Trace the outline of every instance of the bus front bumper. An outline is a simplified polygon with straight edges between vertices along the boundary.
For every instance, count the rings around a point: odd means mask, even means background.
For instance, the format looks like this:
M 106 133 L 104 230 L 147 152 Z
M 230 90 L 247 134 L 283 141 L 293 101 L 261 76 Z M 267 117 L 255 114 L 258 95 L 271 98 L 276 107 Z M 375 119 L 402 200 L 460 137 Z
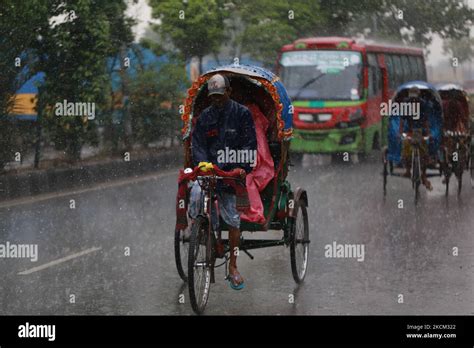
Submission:
M 351 127 L 353 128 L 321 130 L 310 130 L 294 129 L 293 136 L 291 143 L 291 151 L 301 153 L 336 153 L 340 152 L 357 153 L 363 151 L 363 139 L 360 127 Z

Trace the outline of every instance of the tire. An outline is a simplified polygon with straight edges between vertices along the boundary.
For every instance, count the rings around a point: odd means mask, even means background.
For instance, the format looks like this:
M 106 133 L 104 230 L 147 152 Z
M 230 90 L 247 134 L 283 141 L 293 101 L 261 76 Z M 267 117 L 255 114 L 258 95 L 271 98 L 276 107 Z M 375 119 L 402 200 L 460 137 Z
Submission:
M 467 167 L 467 169 L 469 172 L 470 179 L 471 183 L 471 188 L 473 188 L 474 190 L 474 170 L 473 166 L 474 158 L 474 146 L 472 146 L 472 141 L 474 140 L 471 140 L 471 144 L 469 147 L 468 159 L 469 163 Z
M 189 241 L 190 237 L 188 231 L 189 233 L 189 225 L 187 230 L 176 229 L 175 231 L 174 246 L 176 267 L 179 275 L 184 282 L 187 282 L 187 274 L 185 270 L 188 261 Z
M 376 132 L 373 138 L 372 146 L 372 150 L 376 150 L 376 151 L 381 149 L 380 140 L 379 134 L 377 133 Z
M 412 184 L 415 191 L 415 205 L 418 203 L 419 199 L 419 189 L 421 181 L 421 172 L 419 154 L 418 156 L 414 156 L 414 158 L 412 168 L 412 176 L 413 174 L 412 180 Z
M 454 168 L 454 172 L 458 182 L 458 195 L 460 195 L 462 190 L 462 184 L 463 168 L 459 161 L 455 166 Z
M 209 296 L 211 280 L 210 252 L 211 248 L 207 240 L 208 232 L 208 223 L 206 219 L 202 217 L 198 217 L 195 221 L 192 227 L 189 245 L 188 264 L 188 284 L 191 306 L 196 314 L 201 314 L 204 312 Z M 195 265 L 200 262 L 199 266 Z
M 296 210 L 296 216 L 293 220 L 290 229 L 290 254 L 292 274 L 296 283 L 299 284 L 304 280 L 307 270 L 309 249 L 309 227 L 307 210 L 303 200 L 299 200 Z
M 385 148 L 383 155 L 383 192 L 384 198 L 386 195 L 386 191 L 388 172 L 388 161 L 386 157 L 387 157 L 387 151 Z
M 463 174 L 462 171 L 458 177 L 458 195 L 460 195 L 462 190 L 462 178 Z

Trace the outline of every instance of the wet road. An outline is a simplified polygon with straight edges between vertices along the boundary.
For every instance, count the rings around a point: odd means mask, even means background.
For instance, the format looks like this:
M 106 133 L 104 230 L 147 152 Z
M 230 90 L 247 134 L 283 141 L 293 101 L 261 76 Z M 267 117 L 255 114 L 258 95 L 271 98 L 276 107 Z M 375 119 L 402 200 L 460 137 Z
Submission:
M 466 176 L 460 200 L 455 193 L 456 183 L 452 183 L 452 192 L 446 200 L 440 178 L 433 178 L 434 191 L 427 193 L 422 189 L 421 202 L 415 208 L 410 184 L 406 179 L 389 178 L 387 199 L 383 201 L 381 167 L 378 157 L 356 165 L 344 163 L 319 163 L 318 159 L 305 157 L 302 164 L 292 168 L 289 179 L 293 187 L 301 186 L 307 189 L 310 202 L 309 213 L 311 243 L 308 274 L 303 284 L 297 288 L 291 276 L 289 248 L 279 247 L 254 251 L 255 261 L 242 254 L 239 258 L 240 270 L 246 281 L 246 288 L 239 292 L 233 291 L 223 279 L 223 268 L 217 270 L 217 283 L 212 286 L 206 314 L 303 314 L 322 315 L 345 314 L 432 314 L 474 314 L 474 193 Z M 187 291 L 175 269 L 173 248 L 174 204 L 176 189 L 176 171 L 172 170 L 136 179 L 124 180 L 75 192 L 67 192 L 0 204 L 0 243 L 38 244 L 38 260 L 5 258 L 0 260 L 0 314 L 96 314 L 101 315 L 134 314 L 138 315 L 157 314 L 186 315 L 192 314 Z M 334 244 L 360 244 L 364 246 L 363 262 L 353 258 L 328 258 L 325 247 Z M 179 302 L 179 294 L 184 294 L 185 304 Z M 70 207 L 74 198 L 75 210 Z M 261 232 L 277 236 L 275 232 Z

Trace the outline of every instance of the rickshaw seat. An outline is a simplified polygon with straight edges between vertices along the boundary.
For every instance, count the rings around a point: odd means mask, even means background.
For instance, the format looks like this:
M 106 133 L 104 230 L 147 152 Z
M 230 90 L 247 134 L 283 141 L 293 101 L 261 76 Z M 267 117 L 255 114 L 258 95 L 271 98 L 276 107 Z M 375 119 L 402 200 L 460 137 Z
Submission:
M 252 114 L 254 121 L 257 139 L 257 163 L 253 171 L 248 174 L 246 180 L 247 190 L 250 203 L 250 207 L 247 212 L 241 214 L 241 220 L 261 224 L 265 223 L 264 207 L 263 200 L 260 193 L 265 189 L 272 180 L 275 172 L 274 163 L 266 135 L 269 124 L 268 120 L 256 104 L 250 104 L 245 106 L 247 106 Z

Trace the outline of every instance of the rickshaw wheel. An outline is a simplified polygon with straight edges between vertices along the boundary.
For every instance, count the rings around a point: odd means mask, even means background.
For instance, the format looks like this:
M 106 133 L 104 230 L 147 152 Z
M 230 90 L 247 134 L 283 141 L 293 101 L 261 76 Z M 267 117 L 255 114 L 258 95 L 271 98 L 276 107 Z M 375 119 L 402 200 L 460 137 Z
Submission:
M 458 195 L 460 195 L 461 194 L 462 186 L 463 166 L 458 163 L 455 168 L 454 170 L 456 177 L 458 181 Z
M 413 162 L 412 175 L 412 185 L 415 191 L 415 205 L 418 203 L 419 199 L 419 189 L 421 181 L 421 169 L 419 165 L 419 161 L 417 156 Z
M 467 168 L 470 168 L 470 173 L 471 187 L 474 188 L 474 164 L 473 166 L 474 158 L 474 146 L 471 145 L 470 148 L 470 152 L 469 156 L 470 160 L 469 167 Z M 472 143 L 472 140 L 471 141 Z
M 383 159 L 382 157 L 383 163 L 383 174 L 382 172 L 383 178 L 383 192 L 384 198 L 386 195 L 386 190 L 388 171 L 387 167 L 388 167 L 387 153 L 387 149 L 385 147 L 383 150 Z
M 211 280 L 211 262 L 210 258 L 212 247 L 207 240 L 207 221 L 202 217 L 198 217 L 194 222 L 192 227 L 189 245 L 188 262 L 188 284 L 190 300 L 193 309 L 196 314 L 202 314 L 206 306 L 209 296 Z
M 307 210 L 303 200 L 299 200 L 296 209 L 296 217 L 294 218 L 290 228 L 290 254 L 292 274 L 294 279 L 297 284 L 301 283 L 304 279 L 306 274 L 308 264 L 309 244 L 309 227 Z
M 449 185 L 450 177 L 449 173 L 445 173 L 445 195 L 448 196 L 449 194 Z
M 189 239 L 190 236 L 185 234 L 186 230 L 176 229 L 175 232 L 174 242 L 175 260 L 178 273 L 181 278 L 184 282 L 187 282 L 187 275 L 184 269 L 184 265 L 186 265 L 188 261 Z

